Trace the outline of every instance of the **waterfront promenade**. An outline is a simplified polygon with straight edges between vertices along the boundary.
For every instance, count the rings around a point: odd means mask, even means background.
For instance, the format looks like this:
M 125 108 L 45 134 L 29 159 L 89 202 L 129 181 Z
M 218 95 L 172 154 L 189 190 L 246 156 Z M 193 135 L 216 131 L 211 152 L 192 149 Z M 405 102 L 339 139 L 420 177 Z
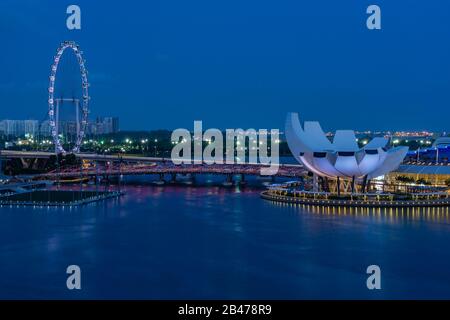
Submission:
M 350 207 L 363 208 L 361 207 L 370 208 L 392 208 L 415 207 L 446 207 L 450 206 L 450 199 L 447 194 L 432 194 L 428 199 L 416 200 L 390 200 L 364 199 L 328 199 L 320 198 L 278 194 L 269 190 L 261 192 L 261 197 L 266 200 L 277 202 L 324 207 Z

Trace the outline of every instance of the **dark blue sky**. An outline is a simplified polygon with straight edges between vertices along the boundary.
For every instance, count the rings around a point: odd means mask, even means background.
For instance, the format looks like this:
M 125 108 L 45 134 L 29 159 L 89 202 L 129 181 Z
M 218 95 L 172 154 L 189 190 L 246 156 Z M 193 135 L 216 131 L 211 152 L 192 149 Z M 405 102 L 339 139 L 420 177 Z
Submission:
M 0 31 L 1 39 L 0 118 L 44 118 L 46 111 L 47 81 L 53 54 L 62 40 L 77 40 L 84 51 L 90 75 L 92 115 L 115 115 L 120 117 L 122 129 L 192 128 L 194 120 L 203 120 L 206 127 L 233 128 L 283 128 L 286 111 L 298 111 L 303 119 L 321 121 L 325 129 L 418 129 L 449 130 L 450 104 L 450 2 L 445 0 L 412 1 L 318 0 L 313 1 L 285 0 L 197 0 L 107 1 L 1 0 L 0 5 Z M 80 5 L 82 12 L 82 31 L 66 30 L 66 7 L 73 3 Z M 366 27 L 366 7 L 376 3 L 382 8 L 382 31 L 369 31 Z

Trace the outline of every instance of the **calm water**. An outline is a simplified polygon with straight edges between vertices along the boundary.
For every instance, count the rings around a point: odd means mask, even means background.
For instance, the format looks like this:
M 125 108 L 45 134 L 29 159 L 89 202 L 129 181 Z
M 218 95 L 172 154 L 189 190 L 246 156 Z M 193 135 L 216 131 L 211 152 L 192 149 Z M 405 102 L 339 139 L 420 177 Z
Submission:
M 342 298 L 450 298 L 450 218 L 448 209 L 413 210 L 405 211 L 316 209 L 272 203 L 259 198 L 259 190 L 248 187 L 244 189 L 216 187 L 188 187 L 135 185 L 126 187 L 127 194 L 119 200 L 112 200 L 75 209 L 0 208 L 0 298 L 143 298 L 186 299 L 209 298 L 257 299 Z M 366 267 L 372 264 L 380 265 L 382 273 L 382 290 L 375 292 L 366 289 Z M 66 266 L 78 264 L 82 270 L 82 290 L 74 292 L 66 289 Z

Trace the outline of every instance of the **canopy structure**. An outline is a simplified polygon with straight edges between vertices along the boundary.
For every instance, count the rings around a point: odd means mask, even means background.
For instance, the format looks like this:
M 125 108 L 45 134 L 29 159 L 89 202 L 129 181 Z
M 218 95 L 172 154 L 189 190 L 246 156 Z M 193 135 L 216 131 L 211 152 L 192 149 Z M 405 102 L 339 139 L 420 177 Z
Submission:
M 372 179 L 386 174 L 398 168 L 408 151 L 408 147 L 399 147 L 388 149 L 387 146 L 389 139 L 382 137 L 377 137 L 373 139 L 362 148 L 359 148 L 354 131 L 350 130 L 336 130 L 333 141 L 331 141 L 327 138 L 320 125 L 319 122 L 306 121 L 302 127 L 297 113 L 289 113 L 286 119 L 285 132 L 288 145 L 295 159 L 301 163 L 310 171 L 322 177 L 335 178 L 339 177 L 355 179 L 364 178 Z
M 444 146 L 449 146 L 450 144 L 450 137 L 438 137 L 433 144 L 433 147 Z

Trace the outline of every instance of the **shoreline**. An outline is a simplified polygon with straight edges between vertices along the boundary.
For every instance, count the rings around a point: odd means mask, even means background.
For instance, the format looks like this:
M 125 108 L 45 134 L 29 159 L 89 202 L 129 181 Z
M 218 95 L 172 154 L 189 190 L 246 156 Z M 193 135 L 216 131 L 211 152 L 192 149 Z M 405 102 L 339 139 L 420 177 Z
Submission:
M 403 201 L 386 201 L 368 200 L 364 201 L 360 200 L 336 200 L 320 199 L 300 198 L 282 195 L 273 195 L 267 189 L 260 193 L 261 199 L 277 202 L 306 205 L 325 207 L 359 207 L 382 208 L 414 207 L 443 207 L 450 206 L 450 199 L 429 200 L 411 201 L 407 200 Z

